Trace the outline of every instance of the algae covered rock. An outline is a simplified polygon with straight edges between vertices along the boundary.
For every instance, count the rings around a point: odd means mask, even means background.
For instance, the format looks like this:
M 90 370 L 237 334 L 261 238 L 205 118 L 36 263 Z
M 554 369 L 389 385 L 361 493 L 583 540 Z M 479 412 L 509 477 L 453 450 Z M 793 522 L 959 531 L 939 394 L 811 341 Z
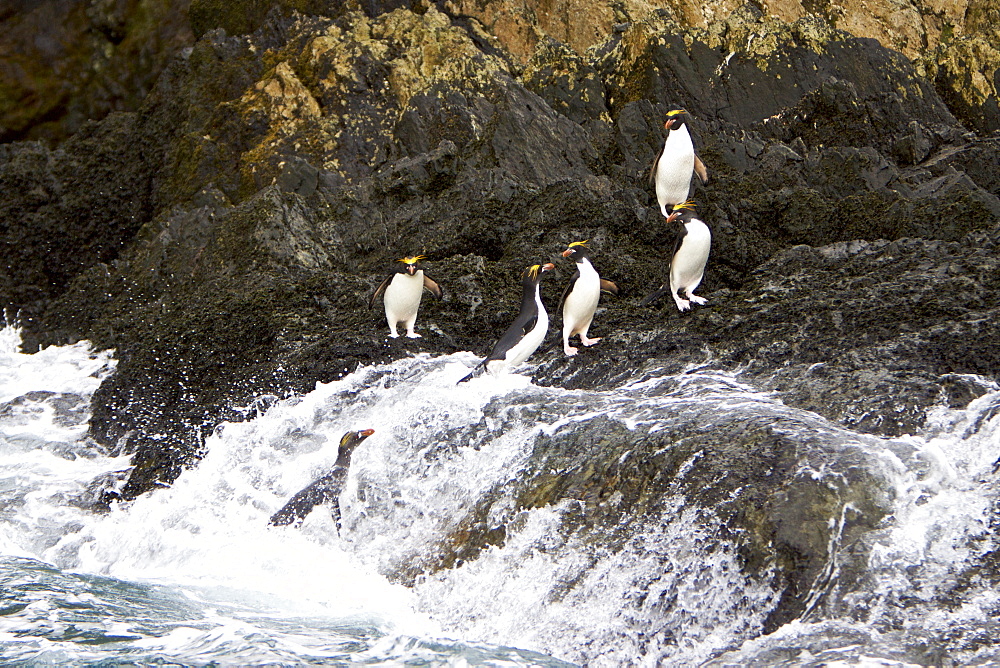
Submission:
M 624 562 L 636 566 L 619 574 L 625 579 L 650 577 L 639 586 L 643 594 L 622 601 L 618 627 L 606 631 L 611 641 L 616 633 L 628 635 L 655 626 L 668 637 L 694 637 L 710 623 L 690 617 L 698 606 L 683 590 L 703 584 L 706 597 L 731 585 L 756 599 L 753 612 L 765 609 L 756 632 L 768 632 L 814 607 L 834 578 L 831 564 L 835 563 L 841 583 L 850 581 L 865 569 L 865 550 L 859 541 L 892 510 L 898 461 L 886 456 L 878 439 L 857 436 L 808 413 L 791 410 L 759 394 L 750 393 L 734 377 L 694 367 L 685 374 L 664 376 L 658 364 L 639 364 L 637 381 L 611 385 L 608 392 L 572 393 L 525 390 L 489 402 L 482 421 L 453 431 L 422 457 L 428 461 L 447 460 L 448 452 L 491 447 L 491 441 L 535 427 L 521 468 L 479 497 L 463 515 L 446 520 L 443 538 L 395 560 L 389 575 L 409 584 L 439 571 L 497 557 L 493 546 L 505 546 L 506 559 L 541 554 L 560 564 L 558 579 L 535 583 L 549 601 L 572 602 L 584 590 L 594 591 L 610 561 L 619 569 Z M 520 547 L 530 510 L 543 508 L 557 517 L 548 531 Z M 712 564 L 724 570 L 728 555 L 734 555 L 734 571 L 705 580 L 688 571 Z M 747 601 L 737 596 L 729 603 L 733 616 Z M 656 565 L 633 563 L 637 551 Z M 594 654 L 585 649 L 577 660 Z M 607 582 L 609 595 L 617 585 Z
M 970 127 L 983 134 L 995 133 L 1000 127 L 1000 108 L 998 104 L 997 73 L 1000 69 L 1000 53 L 994 31 L 992 40 L 975 34 L 956 39 L 940 46 L 926 58 L 926 68 L 939 93 L 955 114 L 959 118 Z

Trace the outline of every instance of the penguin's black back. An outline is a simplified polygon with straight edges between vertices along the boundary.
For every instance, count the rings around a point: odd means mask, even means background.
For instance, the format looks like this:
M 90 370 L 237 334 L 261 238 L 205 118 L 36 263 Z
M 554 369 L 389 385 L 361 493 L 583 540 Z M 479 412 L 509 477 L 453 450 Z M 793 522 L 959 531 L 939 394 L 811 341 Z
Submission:
M 568 296 L 572 291 L 577 281 L 580 277 L 581 273 L 578 266 L 577 266 L 574 273 L 563 292 L 560 299 L 559 305 L 557 308 L 561 310 L 563 304 Z
M 659 151 L 650 168 L 648 176 L 648 180 L 649 186 L 655 188 L 656 176 L 657 169 L 659 162 L 663 155 L 665 148 L 665 140 L 661 144 Z
M 678 227 L 672 251 L 670 257 L 673 258 L 677 253 L 682 245 L 685 238 L 688 233 L 686 226 L 682 223 Z
M 518 343 L 532 328 L 537 320 L 538 314 L 537 305 L 535 301 L 535 292 L 539 279 L 525 275 L 522 285 L 522 301 L 518 315 L 494 346 L 484 363 L 493 360 L 503 359 L 506 352 Z
M 315 506 L 327 503 L 331 504 L 331 510 L 338 525 L 340 520 L 339 496 L 347 476 L 348 470 L 345 466 L 336 465 L 329 473 L 318 479 L 296 494 L 278 511 L 269 519 L 269 524 L 276 526 L 284 526 L 302 521 L 311 511 Z

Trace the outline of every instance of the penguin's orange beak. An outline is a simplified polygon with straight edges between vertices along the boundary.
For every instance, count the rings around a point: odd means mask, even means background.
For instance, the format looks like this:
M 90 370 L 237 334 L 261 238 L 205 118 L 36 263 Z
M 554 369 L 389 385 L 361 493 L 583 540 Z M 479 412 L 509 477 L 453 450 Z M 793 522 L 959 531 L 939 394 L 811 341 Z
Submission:
M 410 264 L 407 266 L 407 270 L 410 276 L 415 275 L 416 268 L 415 264 Z
M 542 266 L 541 270 L 544 271 L 554 270 L 555 266 L 553 263 L 546 263 L 546 264 Z
M 670 130 L 672 129 L 672 125 L 676 122 L 676 119 L 670 118 L 665 122 L 664 126 L 666 130 Z
M 673 211 L 666 219 L 667 223 L 671 223 L 675 221 L 680 214 L 680 212 L 678 211 Z
M 574 253 L 574 249 L 570 248 L 568 248 L 560 254 L 563 257 L 568 257 Z
M 372 429 L 366 429 L 358 432 L 360 436 L 365 438 L 371 435 L 376 431 Z

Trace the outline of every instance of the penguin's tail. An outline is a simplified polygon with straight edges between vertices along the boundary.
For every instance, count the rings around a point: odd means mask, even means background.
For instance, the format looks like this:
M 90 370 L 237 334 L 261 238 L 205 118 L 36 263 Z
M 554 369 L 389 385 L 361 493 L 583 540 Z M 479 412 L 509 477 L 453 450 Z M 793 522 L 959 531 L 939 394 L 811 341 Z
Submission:
M 644 298 L 640 303 L 639 306 L 644 307 L 649 305 L 657 301 L 670 292 L 670 287 L 665 285 L 658 290 Z
M 455 383 L 460 384 L 480 375 L 486 370 L 486 359 L 478 365 L 467 375 Z

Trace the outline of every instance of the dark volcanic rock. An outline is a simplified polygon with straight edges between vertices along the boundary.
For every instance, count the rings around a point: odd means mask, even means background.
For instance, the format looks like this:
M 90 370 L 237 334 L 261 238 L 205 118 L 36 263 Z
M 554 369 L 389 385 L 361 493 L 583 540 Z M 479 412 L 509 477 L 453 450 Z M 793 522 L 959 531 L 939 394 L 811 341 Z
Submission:
M 610 308 L 602 321 L 610 343 L 582 359 L 552 359 L 543 366 L 542 382 L 582 388 L 603 388 L 629 378 L 631 367 L 660 356 L 680 372 L 686 364 L 709 364 L 738 369 L 759 387 L 777 390 L 786 403 L 811 410 L 857 430 L 891 436 L 918 431 L 926 408 L 944 401 L 955 374 L 977 374 L 994 379 L 1000 371 L 1000 360 L 992 343 L 997 332 L 1000 301 L 995 239 L 977 233 L 955 243 L 915 239 L 841 243 L 823 247 L 797 246 L 780 253 L 751 274 L 741 292 L 723 290 L 710 295 L 710 305 L 678 318 L 669 304 L 647 313 L 647 319 L 668 321 L 654 326 L 638 321 L 639 313 L 620 314 Z
M 894 435 L 920 430 L 927 408 L 971 398 L 954 379 L 1000 374 L 997 244 L 1000 239 L 1000 142 L 968 134 L 925 78 L 901 55 L 810 18 L 790 25 L 770 21 L 748 6 L 708 31 L 683 30 L 661 14 L 624 27 L 586 59 L 546 40 L 521 72 L 469 20 L 453 20 L 433 6 L 366 12 L 339 5 L 326 16 L 297 3 L 232 3 L 240 16 L 191 2 L 201 39 L 165 71 L 140 109 L 92 124 L 57 150 L 27 142 L 0 147 L 0 233 L 6 261 L 0 271 L 1 307 L 22 313 L 28 348 L 86 338 L 117 350 L 118 368 L 95 395 L 91 433 L 114 452 L 134 454 L 134 468 L 120 494 L 127 499 L 172 481 L 200 456 L 204 437 L 223 419 L 241 419 L 256 396 L 302 393 L 355 369 L 418 352 L 486 351 L 511 318 L 524 266 L 557 258 L 567 242 L 589 239 L 602 275 L 618 283 L 622 295 L 607 299 L 593 330 L 603 343 L 566 359 L 556 345 L 539 352 L 536 383 L 605 390 L 638 378 L 649 365 L 678 373 L 696 364 L 740 372 L 743 381 L 858 432 Z M 584 431 L 560 434 L 551 453 L 538 448 L 529 483 L 517 491 L 521 508 L 583 498 L 581 526 L 604 526 L 620 519 L 603 513 L 644 513 L 660 504 L 663 490 L 697 493 L 732 529 L 748 570 L 777 563 L 782 599 L 772 626 L 803 612 L 806 594 L 828 561 L 829 513 L 863 508 L 854 530 L 867 531 L 886 509 L 859 453 L 845 453 L 832 488 L 792 473 L 772 482 L 759 468 L 737 468 L 743 448 L 777 469 L 827 448 L 787 438 L 773 425 L 730 423 L 704 434 L 683 427 L 586 451 Z M 673 234 L 663 224 L 645 174 L 661 143 L 664 112 L 682 106 L 692 112 L 695 142 L 713 178 L 693 189 L 698 211 L 713 230 L 713 251 L 701 292 L 711 303 L 682 315 L 670 304 L 641 309 L 638 302 L 666 279 Z M 443 301 L 424 303 L 417 326 L 424 339 L 388 341 L 380 310 L 368 311 L 368 298 L 397 257 L 424 253 L 428 272 L 446 290 Z M 471 526 L 427 568 L 445 567 L 503 539 L 502 532 Z M 705 453 L 688 478 L 674 475 L 696 449 Z M 591 502 L 619 492 L 624 500 L 614 511 Z M 742 487 L 747 497 L 732 507 L 724 501 Z
M 636 630 L 655 628 L 682 637 L 690 608 L 675 598 L 678 572 L 701 567 L 733 553 L 748 577 L 747 590 L 763 585 L 775 595 L 766 605 L 770 617 L 759 622 L 766 633 L 814 606 L 832 580 L 831 562 L 836 560 L 837 579 L 848 582 L 866 569 L 865 552 L 854 545 L 877 526 L 894 505 L 896 468 L 885 455 L 884 442 L 832 425 L 818 416 L 789 408 L 761 393 L 748 393 L 731 374 L 708 371 L 704 365 L 676 375 L 665 372 L 659 360 L 637 361 L 630 373 L 640 381 L 608 392 L 564 392 L 528 389 L 501 394 L 484 406 L 482 420 L 409 444 L 421 468 L 452 455 L 493 447 L 498 440 L 532 429 L 526 462 L 447 522 L 450 526 L 438 543 L 400 555 L 387 570 L 389 575 L 409 584 L 424 573 L 475 561 L 486 548 L 524 541 L 521 531 L 531 509 L 542 508 L 559 518 L 531 546 L 561 564 L 558 582 L 539 584 L 552 599 L 570 601 L 578 581 L 599 578 L 592 566 L 607 555 L 638 554 L 661 565 L 640 595 L 623 602 L 624 627 Z M 624 577 L 642 577 L 626 568 Z M 705 587 L 726 589 L 720 581 Z M 622 555 L 614 569 L 630 559 Z
M 90 119 L 101 119 L 111 112 L 137 109 L 167 64 L 194 41 L 186 17 L 189 0 L 98 0 L 87 2 L 56 0 L 40 0 L 36 2 L 6 3 L 0 9 L 0 143 L 20 139 L 63 140 L 76 132 Z
M 945 376 L 956 373 L 997 377 L 1000 359 L 990 341 L 997 332 L 998 287 L 995 242 L 984 235 L 972 235 L 959 243 L 906 239 L 893 242 L 851 242 L 820 248 L 796 247 L 780 254 L 755 272 L 749 288 L 757 292 L 739 307 L 743 313 L 730 313 L 727 339 L 740 342 L 733 359 L 762 381 L 764 386 L 778 390 L 786 402 L 812 410 L 860 431 L 892 435 L 915 432 L 923 422 L 923 409 L 939 401 Z
M 247 39 L 210 32 L 166 73 L 140 113 L 113 118 L 91 131 L 101 144 L 90 150 L 83 136 L 56 153 L 33 145 L 9 146 L 0 170 L 19 196 L 7 201 L 7 239 L 17 258 L 5 271 L 5 305 L 27 314 L 30 346 L 86 337 L 121 350 L 119 372 L 100 392 L 94 433 L 128 451 L 156 452 L 160 433 L 177 442 L 136 469 L 129 494 L 172 479 L 198 452 L 202 433 L 255 393 L 299 392 L 354 367 L 402 353 L 406 346 L 384 347 L 379 316 L 363 310 L 368 292 L 393 258 L 421 251 L 438 281 L 463 286 L 423 315 L 443 333 L 412 345 L 424 350 L 485 349 L 505 322 L 522 267 L 551 257 L 568 241 L 590 237 L 599 248 L 602 271 L 624 289 L 604 320 L 624 347 L 593 352 L 577 382 L 597 386 L 617 379 L 612 358 L 654 356 L 670 364 L 708 351 L 720 364 L 743 365 L 790 400 L 856 426 L 888 434 L 916 428 L 942 373 L 995 373 L 991 358 L 947 353 L 949 343 L 964 336 L 978 307 L 932 288 L 940 272 L 988 309 L 994 296 L 988 267 L 970 256 L 974 231 L 994 229 L 1000 213 L 995 174 L 982 163 L 997 159 L 997 144 L 969 139 L 925 81 L 899 55 L 810 19 L 787 27 L 745 9 L 710 34 L 686 33 L 661 17 L 616 34 L 590 64 L 550 42 L 539 49 L 522 82 L 467 29 L 430 7 L 423 15 L 399 9 L 374 19 L 350 11 L 334 19 L 271 13 Z M 672 242 L 659 221 L 644 174 L 658 148 L 664 111 L 681 104 L 695 113 L 695 136 L 713 180 L 693 193 L 715 236 L 705 288 L 719 290 L 712 306 L 655 328 L 656 312 L 638 310 L 635 303 L 665 278 L 664 250 Z M 959 242 L 958 247 L 927 241 L 891 246 L 918 269 L 908 283 L 896 279 L 900 266 L 831 251 L 791 250 L 762 266 L 781 249 L 832 244 L 908 237 Z M 84 222 L 41 235 L 39 247 L 18 242 L 28 221 L 34 231 L 65 222 L 67 209 L 117 222 L 111 227 Z M 53 278 L 37 248 L 63 241 L 67 259 Z M 580 362 L 559 361 L 546 382 L 558 382 Z M 104 155 L 124 156 L 128 170 L 101 176 L 112 161 Z M 899 318 L 900 307 L 919 304 L 912 318 Z M 804 378 L 828 378 L 812 390 Z M 843 399 L 828 401 L 827 386 Z
M 62 294 L 75 277 L 95 264 L 112 261 L 150 215 L 152 209 L 151 194 L 157 151 L 137 132 L 135 116 L 117 113 L 99 125 L 88 125 L 56 152 L 33 143 L 0 145 L 0 189 L 5 193 L 0 203 L 0 245 L 5 262 L 0 290 L 5 308 L 26 322 L 33 322 L 51 299 Z

